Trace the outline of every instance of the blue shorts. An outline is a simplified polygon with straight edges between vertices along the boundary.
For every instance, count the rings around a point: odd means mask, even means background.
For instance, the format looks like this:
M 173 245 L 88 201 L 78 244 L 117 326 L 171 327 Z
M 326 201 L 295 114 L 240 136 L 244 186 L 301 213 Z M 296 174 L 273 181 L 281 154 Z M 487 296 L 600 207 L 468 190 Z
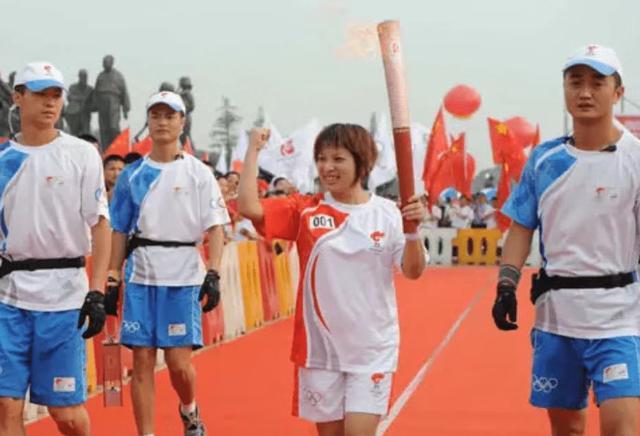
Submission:
M 132 283 L 127 283 L 125 292 L 122 324 L 121 329 L 121 343 L 129 347 L 172 348 L 179 347 L 188 347 L 199 348 L 203 346 L 201 320 L 201 309 L 198 299 L 200 287 L 196 286 L 173 287 L 144 285 Z
M 600 404 L 608 399 L 628 397 L 640 397 L 640 336 L 625 336 L 602 339 L 585 339 L 571 338 L 533 329 L 531 335 L 533 350 L 533 364 L 530 403 L 536 407 L 547 408 L 582 409 L 587 406 L 589 387 L 593 387 L 596 403 Z
M 81 336 L 82 331 L 77 328 L 79 310 L 48 312 L 25 310 L 0 303 L 0 397 L 23 398 L 30 388 L 30 402 L 42 405 L 58 407 L 72 406 L 84 403 L 87 397 L 85 341 Z

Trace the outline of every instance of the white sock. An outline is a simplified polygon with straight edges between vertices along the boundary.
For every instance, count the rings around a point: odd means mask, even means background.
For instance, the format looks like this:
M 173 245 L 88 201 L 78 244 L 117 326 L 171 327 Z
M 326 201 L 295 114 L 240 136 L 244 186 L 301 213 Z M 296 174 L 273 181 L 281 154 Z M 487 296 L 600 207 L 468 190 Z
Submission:
M 191 404 L 185 405 L 181 404 L 180 407 L 182 413 L 186 415 L 188 415 L 192 413 L 196 410 L 196 404 L 195 399 Z

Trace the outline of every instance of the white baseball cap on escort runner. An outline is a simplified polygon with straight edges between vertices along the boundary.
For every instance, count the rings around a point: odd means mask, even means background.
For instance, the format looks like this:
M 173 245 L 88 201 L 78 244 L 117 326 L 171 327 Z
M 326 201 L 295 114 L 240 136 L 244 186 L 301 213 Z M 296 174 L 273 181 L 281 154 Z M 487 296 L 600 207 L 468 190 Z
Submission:
M 582 47 L 571 55 L 564 64 L 563 72 L 569 68 L 576 65 L 587 65 L 605 76 L 609 76 L 618 73 L 623 80 L 623 73 L 622 66 L 614 50 L 597 44 L 591 44 Z
M 186 115 L 186 108 L 182 99 L 179 95 L 173 92 L 167 91 L 162 91 L 152 95 L 149 99 L 146 105 L 146 109 L 148 112 L 150 108 L 158 104 L 164 104 L 170 107 L 177 112 L 181 112 Z
M 14 83 L 14 91 L 17 86 L 24 86 L 29 90 L 33 92 L 39 92 L 49 88 L 59 88 L 65 90 L 64 81 L 62 73 L 50 63 L 46 62 L 31 62 L 17 72 Z

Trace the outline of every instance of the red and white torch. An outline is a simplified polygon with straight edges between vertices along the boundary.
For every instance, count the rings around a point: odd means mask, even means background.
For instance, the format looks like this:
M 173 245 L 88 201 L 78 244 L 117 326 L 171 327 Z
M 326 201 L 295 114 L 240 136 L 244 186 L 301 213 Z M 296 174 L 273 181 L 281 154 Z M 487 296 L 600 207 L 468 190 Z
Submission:
M 401 205 L 405 205 L 410 197 L 414 195 L 414 183 L 413 170 L 412 147 L 406 83 L 399 24 L 397 21 L 385 21 L 377 25 L 378 35 L 382 54 L 392 122 L 396 161 L 400 193 Z M 404 220 L 403 225 L 404 233 L 413 233 L 417 231 L 417 223 Z

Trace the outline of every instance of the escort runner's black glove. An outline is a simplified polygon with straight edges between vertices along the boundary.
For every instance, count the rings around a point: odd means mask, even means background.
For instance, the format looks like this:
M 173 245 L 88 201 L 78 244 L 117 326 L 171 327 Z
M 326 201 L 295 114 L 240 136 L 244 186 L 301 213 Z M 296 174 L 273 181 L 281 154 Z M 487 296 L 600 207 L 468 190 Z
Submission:
M 121 281 L 110 276 L 107 281 L 107 286 L 105 291 L 104 302 L 104 308 L 107 315 L 117 316 L 117 310 L 120 291 Z
M 89 318 L 88 328 L 86 330 L 82 335 L 83 339 L 88 339 L 100 333 L 104 325 L 106 316 L 105 314 L 104 297 L 102 293 L 96 290 L 90 290 L 86 296 L 80 311 L 77 329 L 83 328 L 87 317 Z
M 501 330 L 514 330 L 518 328 L 517 323 L 517 307 L 516 290 L 520 275 L 520 271 L 515 267 L 511 265 L 501 265 L 497 287 L 497 295 L 492 310 L 492 315 L 497 328 Z
M 205 296 L 207 296 L 207 300 L 206 304 L 202 307 L 203 312 L 208 312 L 212 310 L 218 305 L 220 298 L 219 284 L 220 278 L 218 272 L 213 269 L 209 269 L 207 273 L 204 280 L 200 290 L 198 301 L 202 301 Z

